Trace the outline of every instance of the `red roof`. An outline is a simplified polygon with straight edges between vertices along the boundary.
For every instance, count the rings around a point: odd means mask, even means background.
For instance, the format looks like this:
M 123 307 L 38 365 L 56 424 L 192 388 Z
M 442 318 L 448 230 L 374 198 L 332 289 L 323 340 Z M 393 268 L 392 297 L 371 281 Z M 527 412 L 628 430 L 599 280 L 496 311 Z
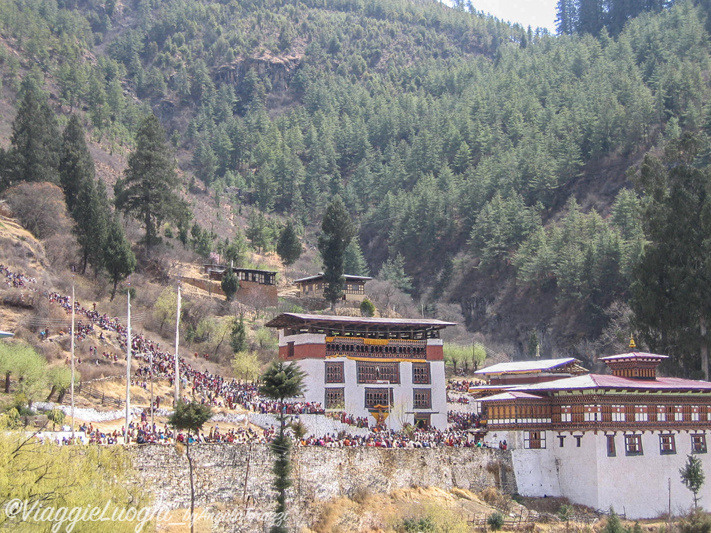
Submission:
M 297 313 L 283 313 L 265 324 L 268 327 L 282 328 L 299 326 L 308 324 L 333 325 L 369 326 L 373 328 L 382 327 L 395 327 L 419 329 L 442 329 L 448 326 L 455 326 L 456 323 L 432 319 L 385 318 L 320 315 Z
M 653 380 L 634 379 L 610 375 L 594 374 L 579 376 L 552 381 L 514 387 L 508 390 L 536 392 L 541 392 L 561 390 L 568 390 L 603 389 L 684 392 L 690 392 L 694 391 L 711 393 L 711 383 L 709 382 L 670 377 L 658 377 Z
M 607 362 L 611 362 L 623 360 L 627 360 L 659 362 L 663 359 L 667 359 L 669 357 L 664 355 L 654 354 L 642 352 L 628 352 L 630 353 L 621 354 L 600 358 L 599 360 Z

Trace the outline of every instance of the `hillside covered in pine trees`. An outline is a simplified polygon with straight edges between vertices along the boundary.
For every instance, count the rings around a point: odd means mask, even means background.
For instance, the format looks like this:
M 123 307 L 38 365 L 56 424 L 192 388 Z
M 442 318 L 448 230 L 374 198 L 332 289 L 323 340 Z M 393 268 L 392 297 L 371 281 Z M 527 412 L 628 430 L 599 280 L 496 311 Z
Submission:
M 429 0 L 321 0 L 252 2 L 248 0 L 6 0 L 0 4 L 0 189 L 7 193 L 27 181 L 60 182 L 61 130 L 85 131 L 98 174 L 109 192 L 74 200 L 139 219 L 150 254 L 133 242 L 140 268 L 155 267 L 155 258 L 177 248 L 205 258 L 213 252 L 240 262 L 248 245 L 261 252 L 275 249 L 280 228 L 290 219 L 312 256 L 292 274 L 311 274 L 323 264 L 314 251 L 324 210 L 338 194 L 359 228 L 346 259 L 346 273 L 375 276 L 371 289 L 377 305 L 408 315 L 455 319 L 517 358 L 535 355 L 574 355 L 590 361 L 638 334 L 649 349 L 676 355 L 668 370 L 689 375 L 703 370 L 708 294 L 708 186 L 709 20 L 705 2 L 604 2 L 597 0 L 559 1 L 559 36 L 482 17 L 460 2 L 453 9 Z M 173 206 L 157 216 L 142 214 L 125 198 L 133 171 L 127 162 L 141 140 L 163 135 L 171 150 L 161 158 L 177 157 L 177 179 L 161 185 L 174 191 Z M 116 278 L 79 229 L 79 257 L 66 259 Z M 41 115 L 43 132 L 22 144 L 21 118 Z M 123 242 L 118 218 L 112 216 L 106 227 L 120 253 Z M 17 113 L 33 106 L 30 91 L 38 101 L 35 115 Z M 31 149 L 43 154 L 34 167 L 28 164 Z M 158 119 L 149 132 L 146 116 L 153 113 Z

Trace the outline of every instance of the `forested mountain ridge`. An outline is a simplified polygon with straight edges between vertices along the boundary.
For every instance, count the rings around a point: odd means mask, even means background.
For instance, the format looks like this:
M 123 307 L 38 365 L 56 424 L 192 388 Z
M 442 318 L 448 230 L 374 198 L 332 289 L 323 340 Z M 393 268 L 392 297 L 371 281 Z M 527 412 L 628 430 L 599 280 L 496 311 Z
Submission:
M 619 34 L 550 36 L 435 3 L 398 1 L 216 2 L 189 0 L 119 2 L 36 0 L 11 0 L 0 5 L 0 63 L 5 101 L 14 101 L 27 74 L 49 89 L 58 112 L 80 112 L 93 140 L 105 146 L 130 147 L 141 116 L 151 109 L 166 127 L 193 198 L 204 198 L 203 191 L 233 205 L 249 204 L 272 220 L 290 216 L 311 232 L 332 196 L 339 194 L 360 225 L 359 246 L 370 272 L 419 299 L 421 312 L 439 314 L 437 303 L 458 303 L 472 329 L 512 343 L 512 351 L 527 352 L 530 338 L 543 342 L 544 352 L 589 354 L 582 347 L 596 339 L 610 322 L 610 312 L 626 302 L 645 240 L 641 201 L 628 188 L 627 169 L 684 132 L 703 130 L 708 87 L 709 46 L 705 10 L 687 1 L 631 19 Z M 198 227 L 190 242 L 201 255 L 223 250 L 241 234 L 214 236 Z M 261 237 L 258 244 L 248 235 L 256 248 L 273 247 L 275 239 Z M 205 228 L 211 221 L 202 215 L 198 221 Z M 5 172 L 3 188 L 14 184 Z

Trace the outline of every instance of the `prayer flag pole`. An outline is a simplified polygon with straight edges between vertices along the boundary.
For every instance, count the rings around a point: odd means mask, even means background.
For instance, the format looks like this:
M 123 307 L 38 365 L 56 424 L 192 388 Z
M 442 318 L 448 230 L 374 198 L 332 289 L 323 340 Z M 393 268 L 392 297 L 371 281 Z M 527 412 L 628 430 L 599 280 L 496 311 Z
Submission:
M 177 289 L 177 304 L 176 321 L 175 344 L 175 358 L 174 363 L 175 367 L 174 372 L 175 380 L 174 378 L 175 386 L 174 401 L 176 408 L 179 400 L 179 382 L 180 378 L 179 367 L 179 331 L 181 308 L 181 289 L 180 280 L 179 278 Z
M 127 293 L 127 334 L 126 338 L 127 344 L 126 367 L 126 404 L 125 417 L 124 440 L 126 446 L 129 442 L 130 403 L 131 354 L 131 317 L 130 312 L 131 308 L 130 301 L 130 281 Z
M 73 282 L 72 289 L 72 297 L 71 301 L 72 309 L 71 338 L 71 379 L 70 383 L 71 401 L 71 421 L 72 441 L 75 436 L 74 432 L 75 428 L 75 407 L 74 390 L 75 368 L 75 301 L 75 287 Z

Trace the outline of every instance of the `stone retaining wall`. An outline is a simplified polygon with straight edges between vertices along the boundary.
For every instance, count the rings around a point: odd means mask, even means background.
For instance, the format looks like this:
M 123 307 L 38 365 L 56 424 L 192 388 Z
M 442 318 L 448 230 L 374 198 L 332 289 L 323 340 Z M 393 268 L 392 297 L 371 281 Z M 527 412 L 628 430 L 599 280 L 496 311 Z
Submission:
M 391 491 L 400 488 L 419 487 L 437 487 L 448 490 L 456 487 L 478 491 L 491 486 L 508 493 L 517 492 L 510 452 L 494 449 L 440 447 L 429 449 L 401 449 L 300 447 L 293 450 L 293 488 L 292 501 L 297 507 L 315 500 L 327 500 L 346 495 L 350 496 Z M 245 498 L 251 507 L 269 509 L 273 507 L 272 472 L 273 457 L 267 445 L 201 444 L 190 449 L 195 465 L 196 505 L 221 504 L 226 508 L 241 508 Z M 173 446 L 148 445 L 130 448 L 138 475 L 138 482 L 144 484 L 153 495 L 156 503 L 172 509 L 189 507 L 190 496 L 187 458 Z

